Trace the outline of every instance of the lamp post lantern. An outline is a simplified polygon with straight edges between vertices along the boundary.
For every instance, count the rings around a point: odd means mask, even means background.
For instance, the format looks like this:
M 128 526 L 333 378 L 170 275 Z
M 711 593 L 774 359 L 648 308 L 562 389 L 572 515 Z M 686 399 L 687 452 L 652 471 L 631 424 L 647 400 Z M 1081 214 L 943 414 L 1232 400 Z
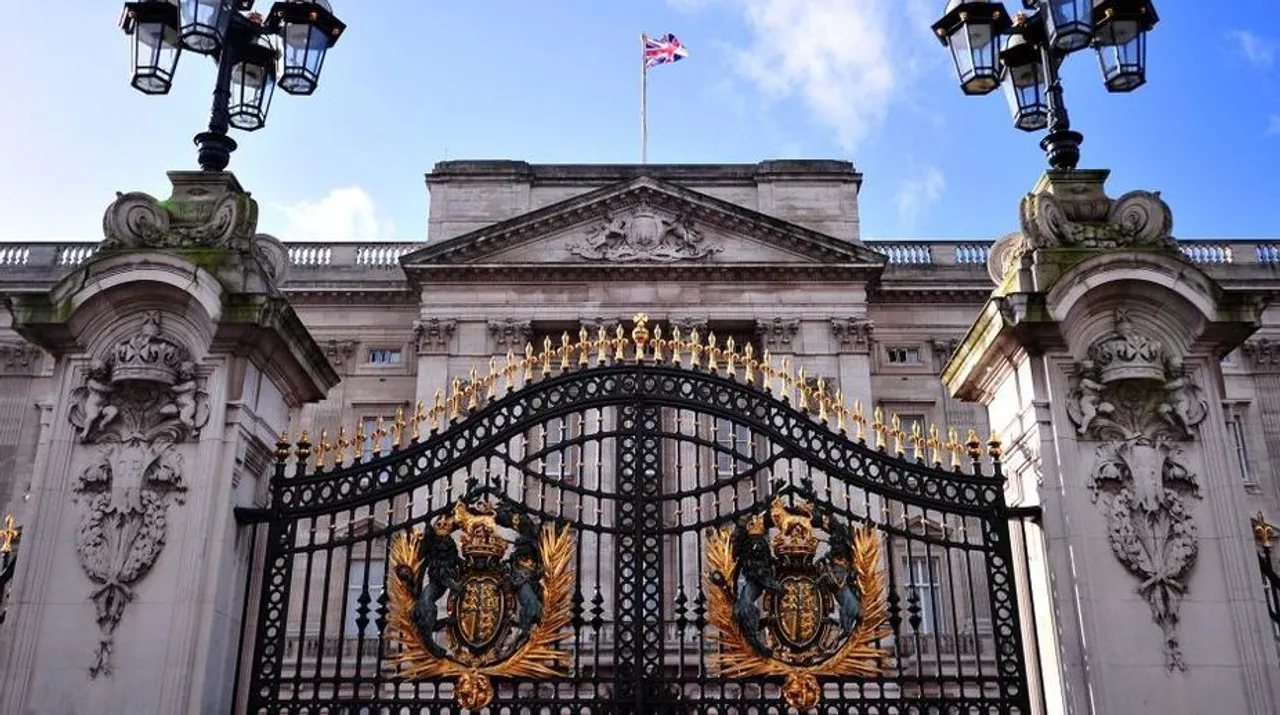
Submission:
M 340 37 L 346 26 L 335 17 L 327 0 L 278 0 L 265 17 L 251 10 L 255 0 L 142 0 L 125 3 L 120 27 L 133 39 L 132 86 L 145 94 L 166 94 L 170 90 L 178 61 L 184 51 L 209 56 L 218 64 L 209 128 L 195 136 L 200 167 L 207 171 L 223 171 L 237 145 L 228 134 L 230 127 L 251 132 L 264 127 L 275 86 L 295 95 L 309 95 L 315 91 L 326 52 Z
M 1071 129 L 1058 69 L 1068 55 L 1090 46 L 1096 50 L 1106 88 L 1112 92 L 1130 92 L 1145 83 L 1145 36 L 1159 20 L 1151 0 L 1021 0 L 1025 12 L 1009 17 L 1002 2 L 985 0 L 950 0 L 941 19 L 931 26 L 938 38 L 951 51 L 962 91 L 971 95 L 987 94 L 1003 84 L 1016 127 L 1026 131 L 1049 130 L 1040 143 L 1054 169 L 1076 169 L 1083 135 Z

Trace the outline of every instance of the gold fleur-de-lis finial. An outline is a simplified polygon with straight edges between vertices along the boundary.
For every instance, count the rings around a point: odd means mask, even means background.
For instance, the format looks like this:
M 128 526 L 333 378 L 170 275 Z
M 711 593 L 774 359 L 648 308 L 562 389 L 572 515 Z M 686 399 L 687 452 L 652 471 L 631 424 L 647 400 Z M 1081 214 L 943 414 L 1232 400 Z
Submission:
M 632 340 L 635 345 L 635 352 L 637 361 L 642 361 L 644 358 L 644 350 L 649 338 L 649 331 L 647 327 L 648 316 L 643 312 L 639 312 L 634 315 L 634 326 L 631 332 L 631 336 Z
M 5 528 L 0 530 L 0 553 L 12 553 L 14 543 L 20 539 L 21 530 L 15 526 L 15 517 L 11 514 L 7 514 L 4 520 Z
M 1251 519 L 1252 528 L 1256 544 L 1263 549 L 1271 549 L 1275 542 L 1275 538 L 1277 534 L 1277 528 L 1267 522 L 1262 511 L 1260 509 Z

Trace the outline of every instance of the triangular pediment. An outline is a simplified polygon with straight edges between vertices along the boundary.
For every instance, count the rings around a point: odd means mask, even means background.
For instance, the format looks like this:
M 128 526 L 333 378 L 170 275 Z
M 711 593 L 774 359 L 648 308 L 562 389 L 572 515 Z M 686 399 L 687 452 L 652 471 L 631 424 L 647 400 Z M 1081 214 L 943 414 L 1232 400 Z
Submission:
M 569 199 L 424 248 L 400 259 L 407 272 L 439 266 L 556 266 L 568 268 L 593 266 L 661 267 L 798 266 L 831 266 L 877 268 L 886 260 L 870 249 L 695 191 L 647 177 L 641 177 Z

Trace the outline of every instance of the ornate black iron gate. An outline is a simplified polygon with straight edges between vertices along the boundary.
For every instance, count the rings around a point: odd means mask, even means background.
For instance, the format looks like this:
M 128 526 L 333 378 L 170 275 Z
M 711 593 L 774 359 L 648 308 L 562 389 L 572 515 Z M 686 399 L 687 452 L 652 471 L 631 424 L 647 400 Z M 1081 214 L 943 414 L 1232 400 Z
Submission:
M 755 356 L 697 340 L 649 338 L 642 323 L 631 335 L 568 341 L 461 382 L 432 409 L 329 439 L 279 444 L 261 584 L 246 606 L 248 713 L 456 713 L 464 704 L 489 713 L 786 713 L 816 704 L 822 713 L 1029 713 L 1029 699 L 997 445 L 900 426 L 850 411 L 837 399 Z

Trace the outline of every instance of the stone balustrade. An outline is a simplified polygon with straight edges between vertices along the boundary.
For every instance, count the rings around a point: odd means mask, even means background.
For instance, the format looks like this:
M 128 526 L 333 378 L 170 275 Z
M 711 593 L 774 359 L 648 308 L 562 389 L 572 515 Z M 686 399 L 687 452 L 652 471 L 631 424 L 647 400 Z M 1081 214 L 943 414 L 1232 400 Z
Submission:
M 398 278 L 399 258 L 426 244 L 418 243 L 311 243 L 285 243 L 292 271 L 290 281 L 297 282 L 335 278 L 373 280 Z M 985 279 L 986 264 L 992 241 L 921 240 L 903 241 L 868 239 L 863 244 L 886 256 L 891 271 L 945 267 L 973 273 L 975 278 Z M 52 281 L 83 263 L 97 250 L 97 243 L 0 243 L 0 282 Z M 1219 278 L 1230 278 L 1233 268 L 1245 266 L 1280 267 L 1280 239 L 1249 240 L 1226 239 L 1222 240 L 1189 240 L 1182 243 L 1183 254 L 1190 261 L 1205 268 Z

